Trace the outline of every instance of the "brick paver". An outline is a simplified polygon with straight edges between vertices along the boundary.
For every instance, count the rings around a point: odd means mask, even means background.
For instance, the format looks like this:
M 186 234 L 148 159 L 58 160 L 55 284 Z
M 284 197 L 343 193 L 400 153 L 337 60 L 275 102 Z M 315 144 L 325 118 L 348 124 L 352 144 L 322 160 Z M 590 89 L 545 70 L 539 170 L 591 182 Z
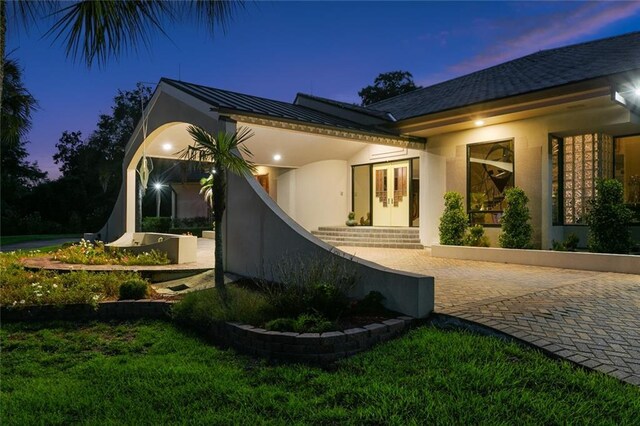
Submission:
M 578 364 L 612 375 L 627 382 L 640 385 L 640 275 L 610 273 L 437 258 L 431 257 L 429 251 L 367 248 L 339 247 L 343 250 L 391 268 L 430 275 L 436 277 L 436 311 L 479 323 L 504 332 Z

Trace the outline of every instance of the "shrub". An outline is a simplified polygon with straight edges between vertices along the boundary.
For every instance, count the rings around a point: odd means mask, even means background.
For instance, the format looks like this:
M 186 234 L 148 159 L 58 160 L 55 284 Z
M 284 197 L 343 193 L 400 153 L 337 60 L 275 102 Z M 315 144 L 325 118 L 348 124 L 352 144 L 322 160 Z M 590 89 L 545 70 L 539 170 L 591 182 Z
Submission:
M 451 191 L 445 193 L 444 197 L 445 203 L 445 208 L 443 214 L 440 219 L 439 231 L 440 239 L 440 244 L 445 245 L 462 245 L 464 242 L 464 235 L 467 228 L 468 219 L 464 211 L 462 200 L 462 196 L 457 192 Z
M 521 188 L 515 187 L 509 189 L 505 192 L 506 206 L 501 221 L 502 232 L 499 236 L 500 247 L 522 249 L 531 247 L 532 227 L 529 222 L 531 217 L 527 205 L 529 199 Z
M 291 318 L 278 318 L 265 323 L 265 329 L 271 331 L 285 332 L 294 330 L 296 324 L 296 320 Z
M 277 317 L 295 318 L 304 313 L 320 313 L 330 319 L 337 319 L 348 306 L 347 294 L 354 287 L 356 280 L 355 274 L 350 268 L 347 263 L 330 257 L 308 260 L 293 256 L 278 262 L 272 274 L 280 282 L 259 282 L 259 286 L 267 298 Z
M 273 318 L 272 311 L 265 296 L 258 292 L 235 285 L 228 285 L 226 304 L 222 299 L 218 290 L 214 288 L 190 293 L 173 307 L 174 318 L 180 322 L 200 327 L 204 327 L 220 321 L 237 321 L 249 324 L 260 325 Z
M 578 235 L 574 233 L 570 233 L 566 238 L 563 244 L 567 251 L 575 252 L 578 246 L 580 239 Z
M 320 315 L 314 314 L 302 314 L 295 320 L 294 327 L 294 331 L 300 333 L 320 333 L 335 330 L 336 328 L 336 324 Z
M 634 213 L 623 203 L 623 184 L 614 179 L 601 179 L 596 182 L 596 197 L 589 202 L 590 208 L 585 221 L 589 227 L 588 247 L 591 252 L 627 254 L 631 250 L 632 244 L 630 233 L 628 226 Z
M 356 301 L 352 305 L 352 312 L 356 314 L 377 314 L 385 312 L 385 308 L 383 303 L 386 298 L 381 292 L 375 291 L 370 291 L 363 299 Z
M 122 283 L 119 289 L 119 300 L 135 300 L 144 299 L 148 297 L 150 291 L 148 283 L 142 279 L 133 279 Z
M 337 286 L 330 284 L 324 283 L 320 284 L 312 285 L 309 290 L 305 295 L 305 305 L 309 311 L 313 311 L 327 318 L 337 319 L 348 307 L 349 302 L 345 293 L 341 291 Z
M 490 245 L 488 237 L 484 233 L 484 227 L 478 224 L 469 228 L 468 232 L 465 236 L 464 241 L 464 246 L 483 247 L 489 247 Z
M 167 233 L 172 225 L 172 221 L 170 217 L 144 217 L 142 220 L 142 232 L 150 232 Z

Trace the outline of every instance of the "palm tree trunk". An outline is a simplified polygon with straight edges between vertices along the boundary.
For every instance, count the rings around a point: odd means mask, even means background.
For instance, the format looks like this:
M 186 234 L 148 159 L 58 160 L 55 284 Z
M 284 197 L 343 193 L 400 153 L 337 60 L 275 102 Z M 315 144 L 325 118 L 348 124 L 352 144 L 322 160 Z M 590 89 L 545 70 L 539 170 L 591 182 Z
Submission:
M 222 168 L 215 166 L 215 173 L 212 188 L 212 193 L 214 213 L 215 241 L 215 270 L 214 274 L 215 280 L 215 287 L 219 289 L 223 298 L 227 295 L 224 280 L 224 261 L 223 254 L 222 231 L 222 220 L 225 208 L 225 197 L 226 177 Z
M 6 41 L 6 0 L 0 0 L 0 110 L 2 106 L 2 98 L 4 78 L 4 60 Z

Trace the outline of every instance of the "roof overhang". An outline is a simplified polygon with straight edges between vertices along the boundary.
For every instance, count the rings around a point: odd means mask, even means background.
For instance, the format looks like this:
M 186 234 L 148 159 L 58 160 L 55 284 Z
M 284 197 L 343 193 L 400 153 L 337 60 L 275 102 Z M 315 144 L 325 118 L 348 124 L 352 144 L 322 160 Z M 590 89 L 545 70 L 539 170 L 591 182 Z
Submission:
M 361 142 L 423 150 L 426 145 L 426 139 L 419 137 L 395 135 L 375 132 L 367 132 L 344 129 L 307 123 L 296 121 L 277 119 L 273 117 L 257 115 L 239 111 L 219 109 L 218 111 L 221 115 L 225 115 L 236 121 L 246 123 L 290 130 L 352 140 Z
M 393 127 L 405 134 L 426 137 L 456 131 L 474 128 L 476 120 L 483 120 L 486 125 L 497 124 L 502 122 L 518 120 L 552 113 L 599 99 L 609 100 L 611 96 L 611 83 L 607 77 L 554 88 L 542 91 L 482 103 L 404 120 L 395 123 Z

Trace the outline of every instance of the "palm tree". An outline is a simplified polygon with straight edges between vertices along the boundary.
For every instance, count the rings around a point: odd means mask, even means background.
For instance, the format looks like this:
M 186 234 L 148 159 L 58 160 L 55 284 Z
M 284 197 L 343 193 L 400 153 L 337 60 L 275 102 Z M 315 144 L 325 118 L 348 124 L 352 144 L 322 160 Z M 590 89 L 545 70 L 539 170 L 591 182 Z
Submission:
M 82 0 L 71 2 L 48 0 L 43 1 L 17 0 L 9 2 L 0 0 L 0 61 L 4 60 L 6 41 L 7 15 L 10 15 L 14 25 L 21 24 L 25 29 L 45 19 L 52 18 L 55 22 L 45 34 L 64 43 L 67 56 L 85 63 L 89 68 L 95 63 L 102 65 L 111 57 L 117 57 L 128 50 L 137 50 L 139 44 L 150 47 L 153 31 L 166 35 L 163 27 L 182 19 L 190 19 L 204 25 L 213 35 L 215 29 L 220 28 L 225 32 L 236 11 L 244 7 L 243 0 L 202 0 L 180 1 L 150 0 Z M 0 83 L 4 76 L 0 74 Z M 3 68 L 0 62 L 0 73 Z M 0 87 L 0 100 L 2 95 Z
M 240 152 L 247 158 L 251 158 L 252 154 L 247 147 L 243 145 L 254 134 L 247 128 L 240 128 L 234 133 L 219 132 L 216 138 L 201 127 L 189 126 L 187 130 L 193 139 L 195 143 L 184 150 L 181 157 L 183 159 L 211 165 L 211 174 L 203 182 L 205 198 L 210 194 L 210 204 L 213 209 L 215 236 L 215 286 L 225 295 L 222 241 L 222 220 L 226 205 L 226 173 L 231 172 L 238 175 L 247 175 L 256 170 L 253 161 L 243 158 Z

